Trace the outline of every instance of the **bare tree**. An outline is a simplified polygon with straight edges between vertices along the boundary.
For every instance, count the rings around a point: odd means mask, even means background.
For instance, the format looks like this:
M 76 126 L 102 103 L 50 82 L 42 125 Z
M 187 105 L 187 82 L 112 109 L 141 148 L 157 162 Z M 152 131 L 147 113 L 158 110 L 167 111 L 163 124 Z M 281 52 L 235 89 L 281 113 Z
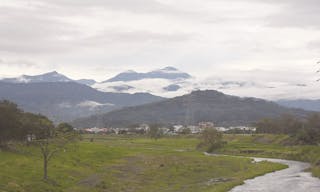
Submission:
M 49 124 L 46 124 L 49 122 L 44 122 L 45 129 L 44 136 L 45 137 L 36 140 L 37 143 L 40 148 L 41 154 L 43 158 L 43 178 L 44 180 L 48 180 L 48 164 L 51 159 L 59 152 L 62 151 L 66 151 L 67 148 L 70 143 L 76 141 L 78 138 L 78 134 L 74 131 L 69 129 L 57 129 Z

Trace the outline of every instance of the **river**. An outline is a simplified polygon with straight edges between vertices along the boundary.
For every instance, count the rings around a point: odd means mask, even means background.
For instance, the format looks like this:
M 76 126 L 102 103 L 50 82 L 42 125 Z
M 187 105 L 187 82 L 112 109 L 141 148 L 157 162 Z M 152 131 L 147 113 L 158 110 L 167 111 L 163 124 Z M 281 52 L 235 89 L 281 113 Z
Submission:
M 288 168 L 278 171 L 270 173 L 251 179 L 245 181 L 243 185 L 237 186 L 233 188 L 230 192 L 320 192 L 320 179 L 312 177 L 311 173 L 303 171 L 311 166 L 309 163 L 279 159 L 263 158 L 253 158 L 256 162 L 263 161 L 267 161 L 284 164 L 288 165 Z

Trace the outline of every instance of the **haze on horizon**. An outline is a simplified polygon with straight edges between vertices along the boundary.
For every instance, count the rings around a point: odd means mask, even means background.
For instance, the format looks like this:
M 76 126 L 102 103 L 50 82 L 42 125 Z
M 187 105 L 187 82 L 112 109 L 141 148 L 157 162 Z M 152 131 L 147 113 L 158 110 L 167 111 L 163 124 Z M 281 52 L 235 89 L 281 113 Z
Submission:
M 144 72 L 167 66 L 172 66 L 189 73 L 199 78 L 208 78 L 217 77 L 233 79 L 282 82 L 305 83 L 314 82 L 318 77 L 315 72 L 318 68 L 316 64 L 320 56 L 320 29 L 319 25 L 320 11 L 320 2 L 316 0 L 263 0 L 202 0 L 198 1 L 184 0 L 77 0 L 31 0 L 27 1 L 11 0 L 0 0 L 0 77 L 7 77 L 25 74 L 33 75 L 55 70 L 75 79 L 86 78 L 92 78 L 99 81 L 107 79 L 120 72 L 131 69 Z

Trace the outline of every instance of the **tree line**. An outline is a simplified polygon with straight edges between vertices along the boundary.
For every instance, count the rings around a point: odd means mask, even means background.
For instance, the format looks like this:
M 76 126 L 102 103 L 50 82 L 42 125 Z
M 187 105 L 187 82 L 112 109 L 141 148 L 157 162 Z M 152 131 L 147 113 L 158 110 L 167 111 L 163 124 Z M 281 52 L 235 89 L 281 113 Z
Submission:
M 42 115 L 38 114 L 34 114 L 22 111 L 16 104 L 9 101 L 3 100 L 5 101 L 0 101 L 0 147 L 4 147 L 11 141 L 27 141 L 29 136 L 29 140 L 35 139 L 34 137 L 42 138 L 45 137 L 45 133 L 47 129 L 54 127 L 53 123 L 46 117 Z
M 38 147 L 43 160 L 43 179 L 46 180 L 48 179 L 48 164 L 51 158 L 57 153 L 67 148 L 69 143 L 77 140 L 79 136 L 72 126 L 66 123 L 60 123 L 59 125 L 55 126 L 53 122 L 46 117 L 40 114 L 36 114 L 25 112 L 18 108 L 16 104 L 6 100 L 2 100 L 4 101 L 0 101 L 0 149 L 8 149 L 8 144 L 13 142 L 17 142 L 30 145 L 36 146 Z
M 259 133 L 282 134 L 287 134 L 296 140 L 297 143 L 302 144 L 320 144 L 320 113 L 313 113 L 304 118 L 300 118 L 290 115 L 283 115 L 277 118 L 266 118 L 261 120 L 255 124 L 257 128 L 256 132 Z
M 4 101 L 0 101 L 0 146 L 5 147 L 8 142 L 13 141 L 28 141 L 44 139 L 44 138 L 51 137 L 54 131 L 56 132 L 60 131 L 65 132 L 73 130 L 72 126 L 66 123 L 62 123 L 56 126 L 55 126 L 53 122 L 46 117 L 40 114 L 36 114 L 25 112 L 18 108 L 16 104 L 6 100 L 2 100 Z

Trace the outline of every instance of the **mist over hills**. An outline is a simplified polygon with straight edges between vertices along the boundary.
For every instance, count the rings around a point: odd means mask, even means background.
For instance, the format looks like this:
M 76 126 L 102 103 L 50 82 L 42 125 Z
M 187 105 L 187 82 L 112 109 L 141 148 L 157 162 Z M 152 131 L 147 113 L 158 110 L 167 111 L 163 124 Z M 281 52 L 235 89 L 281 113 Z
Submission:
M 208 90 L 206 91 L 195 91 L 190 94 L 140 106 L 128 107 L 110 112 L 105 114 L 90 116 L 92 117 L 79 119 L 73 122 L 73 125 L 77 127 L 92 127 L 96 126 L 101 127 L 116 126 L 128 126 L 134 124 L 144 123 L 153 124 L 176 124 L 193 125 L 203 121 L 211 121 L 219 126 L 242 125 L 248 125 L 262 118 L 279 116 L 283 114 L 291 114 L 299 116 L 305 116 L 308 112 L 298 109 L 291 109 L 281 106 L 276 103 L 254 98 L 244 98 L 227 95 L 217 91 Z
M 171 98 L 188 94 L 196 90 L 217 90 L 227 94 L 240 96 L 243 97 L 256 97 L 274 101 L 283 100 L 288 100 L 292 101 L 304 99 L 305 100 L 316 100 L 320 98 L 317 90 L 320 88 L 320 84 L 315 82 L 304 83 L 292 82 L 285 82 L 279 79 L 272 81 L 265 78 L 259 79 L 259 70 L 256 74 L 249 75 L 245 72 L 243 78 L 230 76 L 215 76 L 208 78 L 200 79 L 176 68 L 168 66 L 164 68 L 152 70 L 148 72 L 138 72 L 131 70 L 125 71 L 115 75 L 112 77 L 105 77 L 106 80 L 100 82 L 84 77 L 82 79 L 76 80 L 70 78 L 65 75 L 55 71 L 43 74 L 31 76 L 29 75 L 24 75 L 14 78 L 8 78 L 0 79 L 0 81 L 15 83 L 28 83 L 51 82 L 75 82 L 86 85 L 103 92 L 124 93 L 128 93 L 132 94 L 137 93 L 148 93 L 162 97 Z M 303 105 L 298 106 L 307 109 L 309 108 Z
M 138 72 L 131 70 L 120 73 L 109 79 L 105 81 L 98 83 L 94 84 L 92 87 L 105 92 L 117 92 L 128 93 L 147 92 L 151 94 L 160 96 L 165 97 L 172 97 L 188 93 L 197 88 L 193 82 L 196 80 L 190 74 L 183 72 L 173 67 L 165 67 L 165 68 L 153 70 L 148 72 Z
M 307 110 L 312 111 L 320 111 L 320 100 L 306 99 L 297 99 L 295 100 L 278 100 L 277 103 L 284 106 L 292 108 L 298 108 Z
M 55 71 L 34 76 L 24 75 L 14 78 L 8 78 L 0 79 L 0 99 L 7 99 L 17 103 L 25 110 L 36 113 L 41 113 L 49 117 L 56 122 L 65 121 L 72 121 L 82 117 L 86 117 L 97 114 L 103 114 L 124 107 L 133 106 L 155 102 L 163 100 L 162 96 L 167 98 L 171 98 L 188 94 L 196 90 L 215 90 L 222 91 L 227 94 L 245 97 L 256 97 L 262 94 L 267 95 L 277 95 L 285 96 L 282 92 L 278 92 L 283 84 L 271 84 L 265 83 L 237 81 L 227 79 L 216 79 L 200 82 L 189 74 L 181 71 L 173 67 L 165 67 L 165 68 L 144 72 L 127 71 L 119 74 L 102 82 L 98 82 L 92 79 L 86 79 L 74 80 L 62 74 Z M 319 100 L 299 99 L 290 99 L 280 100 L 274 99 L 279 104 L 286 107 L 297 108 L 314 111 L 320 111 L 320 104 Z M 306 89 L 305 93 L 310 95 L 317 85 L 308 86 L 308 85 L 300 86 L 295 85 L 285 85 L 287 89 L 283 89 L 288 95 L 293 91 L 300 89 Z M 185 119 L 196 117 L 198 114 L 195 115 L 183 114 Z M 178 117 L 179 123 L 183 123 L 182 118 Z M 213 107 L 218 110 L 219 105 Z M 222 107 L 229 107 L 233 109 L 231 105 Z M 245 121 L 238 121 L 239 124 Z M 113 118 L 113 122 L 118 118 Z M 144 118 L 137 117 L 139 120 Z M 230 112 L 231 116 L 235 115 Z
M 121 81 L 125 82 L 128 81 L 132 81 L 146 79 L 158 79 L 156 78 L 173 80 L 176 79 L 185 79 L 192 78 L 190 77 L 192 76 L 187 73 L 182 72 L 177 69 L 173 67 L 165 67 L 165 68 L 148 72 L 144 73 L 139 73 L 132 70 L 131 70 L 121 73 L 110 79 L 102 82 L 102 83 L 111 82 Z
M 23 110 L 35 113 L 40 113 L 47 116 L 56 122 L 65 121 L 71 121 L 77 118 L 99 113 L 103 113 L 126 106 L 133 106 L 161 100 L 163 98 L 146 93 L 127 94 L 125 93 L 107 93 L 96 90 L 88 86 L 70 81 L 71 82 L 50 82 L 28 83 L 16 83 L 0 82 L 0 100 L 5 99 L 17 103 Z

